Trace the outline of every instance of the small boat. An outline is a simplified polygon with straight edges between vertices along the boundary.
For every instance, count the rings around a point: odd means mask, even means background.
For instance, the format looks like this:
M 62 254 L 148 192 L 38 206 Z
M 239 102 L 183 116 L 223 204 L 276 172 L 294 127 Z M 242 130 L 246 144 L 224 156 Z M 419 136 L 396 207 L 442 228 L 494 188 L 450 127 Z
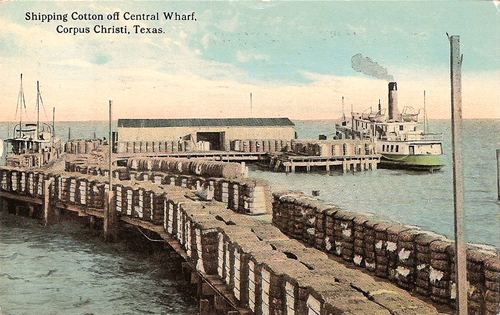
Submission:
M 23 122 L 23 110 L 26 110 L 26 103 L 23 90 L 22 73 L 20 79 L 20 89 L 18 97 L 16 112 L 20 117 L 15 116 L 18 122 L 14 124 L 12 131 L 12 136 L 3 141 L 3 146 L 6 152 L 5 162 L 7 166 L 14 166 L 33 167 L 42 166 L 59 157 L 61 150 L 61 140 L 55 136 L 54 120 L 51 124 L 39 121 L 39 113 L 40 107 L 43 103 L 38 82 L 37 83 L 37 98 L 36 102 L 37 108 L 37 119 L 36 123 Z

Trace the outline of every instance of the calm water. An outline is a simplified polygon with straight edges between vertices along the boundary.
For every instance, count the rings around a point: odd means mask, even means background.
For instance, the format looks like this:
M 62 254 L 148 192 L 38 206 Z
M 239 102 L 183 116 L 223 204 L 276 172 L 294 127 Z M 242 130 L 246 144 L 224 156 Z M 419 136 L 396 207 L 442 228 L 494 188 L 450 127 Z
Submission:
M 446 167 L 434 174 L 399 170 L 388 170 L 380 169 L 375 171 L 344 175 L 338 174 L 331 176 L 316 174 L 283 174 L 271 173 L 255 170 L 252 175 L 270 180 L 273 190 L 292 189 L 309 193 L 313 190 L 320 190 L 320 198 L 346 209 L 372 213 L 407 224 L 414 225 L 451 237 L 453 236 L 453 210 L 452 171 L 450 137 L 450 124 L 446 121 L 430 121 L 430 131 L 443 133 Z M 463 132 L 463 152 L 465 188 L 466 239 L 471 242 L 493 245 L 500 248 L 500 204 L 497 200 L 496 165 L 496 149 L 500 147 L 500 120 L 465 120 Z M 318 134 L 332 135 L 331 121 L 308 121 L 296 123 L 299 138 L 317 138 Z
M 189 314 L 195 311 L 195 304 L 179 287 L 179 283 L 164 276 L 164 266 L 155 261 L 126 250 L 119 244 L 110 245 L 102 243 L 97 237 L 89 236 L 85 229 L 74 224 L 70 228 L 58 227 L 46 230 L 35 221 L 2 216 L 0 222 L 0 313 L 11 314 L 144 314 L 148 313 Z M 339 173 L 330 176 L 319 174 L 294 174 L 288 175 L 252 170 L 250 175 L 270 180 L 273 190 L 293 189 L 305 191 L 320 190 L 322 199 L 349 210 L 372 213 L 408 224 L 416 225 L 451 237 L 453 230 L 453 206 L 449 123 L 443 121 L 432 121 L 430 125 L 431 131 L 444 133 L 444 152 L 447 166 L 441 171 L 433 174 L 381 169 L 377 171 L 343 175 Z M 500 247 L 500 205 L 497 201 L 495 148 L 500 148 L 500 120 L 469 120 L 464 122 L 463 140 L 465 179 L 466 236 L 469 242 L 488 244 Z M 56 125 L 57 133 L 66 141 L 70 125 L 72 138 L 90 138 L 95 132 L 98 137 L 107 136 L 106 122 L 79 122 L 75 123 L 60 123 Z M 318 134 L 332 134 L 332 121 L 296 122 L 298 137 L 317 139 Z M 0 122 L 0 137 L 5 138 L 7 134 L 7 124 Z

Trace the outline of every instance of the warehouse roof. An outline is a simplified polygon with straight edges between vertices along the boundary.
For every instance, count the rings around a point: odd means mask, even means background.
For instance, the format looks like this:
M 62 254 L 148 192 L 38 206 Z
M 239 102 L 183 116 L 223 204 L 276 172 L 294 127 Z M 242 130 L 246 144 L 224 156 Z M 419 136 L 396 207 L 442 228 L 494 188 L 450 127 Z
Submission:
M 213 119 L 118 119 L 118 127 L 127 128 L 143 128 L 166 127 L 201 127 L 214 126 L 218 127 L 233 126 L 256 126 L 254 127 L 263 126 L 294 126 L 294 123 L 288 118 L 222 118 L 224 119 L 215 118 Z

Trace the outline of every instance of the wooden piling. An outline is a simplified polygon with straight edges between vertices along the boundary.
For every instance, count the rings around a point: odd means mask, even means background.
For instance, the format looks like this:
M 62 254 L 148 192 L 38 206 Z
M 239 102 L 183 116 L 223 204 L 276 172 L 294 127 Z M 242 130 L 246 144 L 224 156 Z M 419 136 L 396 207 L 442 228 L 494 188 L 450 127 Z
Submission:
M 46 226 L 54 222 L 54 219 L 55 213 L 51 206 L 50 194 L 50 190 L 51 186 L 53 183 L 53 178 L 48 179 L 44 180 L 43 191 L 43 198 L 44 196 L 43 203 L 44 225 Z
M 500 149 L 498 149 L 496 150 L 497 166 L 497 191 L 498 199 L 500 202 Z
M 202 315 L 210 314 L 210 303 L 208 299 L 200 299 L 199 304 L 199 314 Z
M 103 228 L 104 233 L 104 237 L 106 241 L 113 241 L 117 239 L 117 227 L 116 206 L 114 192 L 108 191 L 106 194 L 106 198 L 104 207 Z
M 106 241 L 113 241 L 117 239 L 117 227 L 116 204 L 116 199 L 114 195 L 112 181 L 113 174 L 112 167 L 112 149 L 113 145 L 112 140 L 112 102 L 113 101 L 109 100 L 109 118 L 108 153 L 108 191 L 106 195 L 106 199 L 105 203 L 103 223 L 104 237 Z

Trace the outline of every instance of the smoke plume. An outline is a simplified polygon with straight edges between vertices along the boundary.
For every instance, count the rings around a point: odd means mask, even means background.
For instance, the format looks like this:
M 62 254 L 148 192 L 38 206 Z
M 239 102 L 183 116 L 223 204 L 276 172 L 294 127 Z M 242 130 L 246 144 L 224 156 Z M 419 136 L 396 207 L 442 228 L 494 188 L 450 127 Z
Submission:
M 363 73 L 370 76 L 388 81 L 394 81 L 394 77 L 388 73 L 387 69 L 377 63 L 368 57 L 363 57 L 362 53 L 358 53 L 351 58 L 352 67 L 355 71 Z

